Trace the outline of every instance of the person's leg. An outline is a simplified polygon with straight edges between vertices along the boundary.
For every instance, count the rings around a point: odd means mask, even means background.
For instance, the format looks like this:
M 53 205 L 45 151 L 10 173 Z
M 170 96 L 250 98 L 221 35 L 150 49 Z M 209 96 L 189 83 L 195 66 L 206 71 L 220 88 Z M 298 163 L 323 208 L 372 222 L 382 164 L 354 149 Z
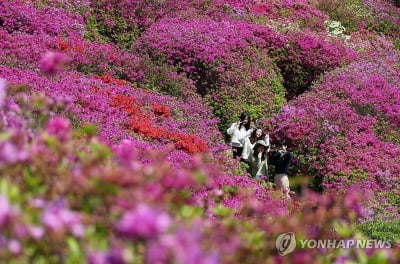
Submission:
M 243 152 L 243 147 L 238 147 L 237 150 L 237 157 L 241 157 Z
M 289 192 L 290 191 L 289 184 L 288 176 L 285 174 L 276 174 L 274 178 L 274 182 L 276 187 L 276 190 L 280 190 L 284 195 L 284 197 L 288 198 L 290 197 Z
M 233 158 L 236 159 L 239 157 L 241 157 L 243 151 L 243 147 L 232 147 L 233 154 Z
M 237 151 L 237 147 L 232 147 L 233 159 L 236 159 L 238 155 L 237 156 L 238 149 Z
M 282 184 L 282 190 L 284 193 L 284 195 L 286 198 L 290 198 L 289 192 L 290 194 L 289 180 L 287 175 L 283 175 L 285 176 L 282 176 L 281 180 Z

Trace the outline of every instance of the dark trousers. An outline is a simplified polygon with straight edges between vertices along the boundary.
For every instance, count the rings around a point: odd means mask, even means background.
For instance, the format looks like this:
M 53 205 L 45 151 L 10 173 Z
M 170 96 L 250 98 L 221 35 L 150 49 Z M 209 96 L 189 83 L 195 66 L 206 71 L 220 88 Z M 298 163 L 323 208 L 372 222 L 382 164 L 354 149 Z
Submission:
M 233 145 L 232 149 L 233 153 L 233 158 L 235 159 L 239 157 L 241 157 L 243 151 L 243 147 L 234 147 Z

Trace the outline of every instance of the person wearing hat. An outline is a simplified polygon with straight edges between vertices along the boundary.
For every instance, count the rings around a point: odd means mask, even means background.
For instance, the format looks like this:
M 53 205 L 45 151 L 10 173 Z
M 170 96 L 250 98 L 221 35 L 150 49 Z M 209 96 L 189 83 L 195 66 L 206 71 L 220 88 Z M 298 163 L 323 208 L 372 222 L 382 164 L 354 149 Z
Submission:
M 267 152 L 268 152 L 270 148 L 270 144 L 269 135 L 268 133 L 264 133 L 261 128 L 260 128 L 255 127 L 252 131 L 251 135 L 250 136 L 245 138 L 244 143 L 243 150 L 241 158 L 246 162 L 248 161 L 249 156 L 252 152 L 255 145 L 258 140 L 264 140 L 265 142 L 268 146 Z
M 284 194 L 285 197 L 290 198 L 290 194 L 289 196 L 290 191 L 288 175 L 288 170 L 292 159 L 292 155 L 291 154 L 287 149 L 287 144 L 285 140 L 282 140 L 278 142 L 279 150 L 274 153 L 271 158 L 271 162 L 275 167 L 275 171 L 274 182 L 277 190 L 281 190 Z
M 248 161 L 250 165 L 250 172 L 251 176 L 255 178 L 259 178 L 262 176 L 267 176 L 268 174 L 267 159 L 267 152 L 269 148 L 269 142 L 268 144 L 263 140 L 259 140 L 257 141 L 256 141 L 252 152 L 249 156 Z

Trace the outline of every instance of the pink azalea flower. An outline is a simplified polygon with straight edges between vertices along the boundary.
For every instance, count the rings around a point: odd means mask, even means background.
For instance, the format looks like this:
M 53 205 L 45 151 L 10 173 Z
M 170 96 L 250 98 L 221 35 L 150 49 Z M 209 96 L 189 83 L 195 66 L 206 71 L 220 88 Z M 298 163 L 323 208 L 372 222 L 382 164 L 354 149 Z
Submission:
M 62 140 L 66 140 L 70 137 L 71 131 L 71 123 L 69 119 L 58 117 L 56 117 L 48 122 L 47 125 L 46 131 L 51 135 L 55 135 L 58 139 Z
M 65 65 L 69 60 L 63 53 L 58 52 L 54 52 L 48 51 L 42 58 L 39 66 L 41 70 L 47 74 L 53 75 L 63 70 L 63 69 Z
M 5 79 L 1 78 L 0 79 L 0 110 L 4 105 L 7 94 L 6 90 L 7 86 L 7 81 Z
M 166 231 L 170 227 L 171 223 L 171 219 L 168 214 L 156 210 L 144 204 L 139 204 L 135 210 L 125 213 L 122 218 L 117 225 L 117 229 L 124 235 L 128 236 L 132 238 L 141 238 L 148 239 L 153 238 Z
M 13 220 L 17 214 L 16 210 L 12 206 L 9 202 L 7 197 L 0 195 L 0 227 L 4 227 L 5 226 Z

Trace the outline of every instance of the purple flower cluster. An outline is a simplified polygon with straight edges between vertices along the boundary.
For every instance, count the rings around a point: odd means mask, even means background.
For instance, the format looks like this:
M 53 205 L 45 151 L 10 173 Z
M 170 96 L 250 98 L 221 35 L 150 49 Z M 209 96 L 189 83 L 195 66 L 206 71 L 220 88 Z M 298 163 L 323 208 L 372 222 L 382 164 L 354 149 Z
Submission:
M 63 70 L 64 66 L 67 62 L 68 61 L 67 57 L 63 54 L 59 52 L 50 52 L 50 51 L 43 55 L 39 66 L 42 71 L 48 74 L 53 75 Z
M 125 212 L 125 213 L 121 219 L 117 224 L 117 228 L 119 232 L 124 235 L 134 239 L 139 238 L 149 239 L 154 238 L 158 236 L 167 230 L 171 224 L 171 220 L 167 213 L 162 212 L 158 212 L 154 209 L 148 206 L 143 204 L 139 204 L 134 210 Z
M 65 203 L 62 199 L 54 202 L 47 205 L 44 209 L 41 215 L 41 221 L 46 229 L 50 231 L 55 233 L 68 231 L 75 236 L 79 237 L 83 236 L 85 230 L 81 223 L 81 219 L 79 213 L 72 211 L 65 207 Z

